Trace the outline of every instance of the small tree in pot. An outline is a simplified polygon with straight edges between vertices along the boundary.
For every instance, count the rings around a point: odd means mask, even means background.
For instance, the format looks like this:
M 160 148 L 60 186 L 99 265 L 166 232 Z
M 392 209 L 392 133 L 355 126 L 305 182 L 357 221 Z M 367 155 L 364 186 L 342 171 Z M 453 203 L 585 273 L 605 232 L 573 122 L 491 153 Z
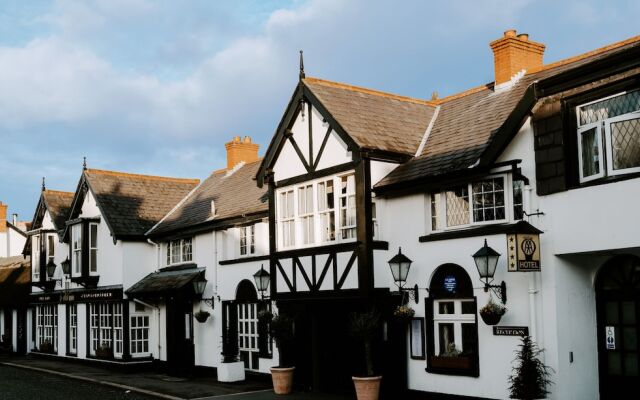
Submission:
M 546 387 L 553 382 L 549 379 L 552 369 L 544 364 L 539 358 L 541 351 L 529 336 L 524 336 L 516 353 L 516 365 L 513 369 L 513 374 L 509 379 L 510 386 L 509 387 L 510 398 L 523 400 L 544 399 L 549 392 Z
M 228 327 L 224 336 L 223 341 L 223 350 L 222 348 L 223 363 L 233 363 L 238 361 L 239 347 L 238 340 L 237 331 Z
M 370 311 L 362 313 L 355 313 L 351 315 L 350 328 L 351 334 L 354 338 L 362 343 L 364 352 L 366 377 L 352 377 L 355 387 L 358 400 L 377 400 L 379 396 L 380 384 L 382 376 L 374 376 L 373 355 L 373 342 L 380 326 L 380 315 L 374 308 Z
M 290 316 L 281 314 L 273 314 L 269 324 L 270 334 L 274 341 L 278 350 L 279 362 L 279 366 L 271 368 L 272 378 L 275 394 L 288 394 L 292 391 L 293 381 L 293 373 L 295 368 L 292 366 L 289 347 L 294 338 L 294 321 Z

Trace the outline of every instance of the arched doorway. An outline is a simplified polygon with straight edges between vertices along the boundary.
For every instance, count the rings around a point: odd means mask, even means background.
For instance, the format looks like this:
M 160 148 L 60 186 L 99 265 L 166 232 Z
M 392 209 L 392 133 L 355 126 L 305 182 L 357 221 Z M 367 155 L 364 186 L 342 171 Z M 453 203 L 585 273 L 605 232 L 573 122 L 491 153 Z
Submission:
M 629 255 L 615 257 L 606 262 L 599 271 L 596 281 L 596 292 L 600 388 L 601 399 L 623 398 L 630 393 L 637 393 L 640 388 L 640 347 L 637 339 L 640 334 L 640 258 Z

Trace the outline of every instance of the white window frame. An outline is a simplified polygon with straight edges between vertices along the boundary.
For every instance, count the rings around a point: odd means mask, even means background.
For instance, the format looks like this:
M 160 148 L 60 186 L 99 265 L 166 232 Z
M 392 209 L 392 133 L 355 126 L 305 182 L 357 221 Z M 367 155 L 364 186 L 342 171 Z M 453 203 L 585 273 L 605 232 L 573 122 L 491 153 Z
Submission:
M 278 191 L 276 198 L 277 214 L 278 247 L 281 249 L 295 248 L 298 242 L 297 238 L 296 219 L 297 186 L 292 187 L 288 187 Z M 289 227 L 293 226 L 293 232 L 289 229 L 288 235 L 285 235 L 285 228 Z M 287 210 L 292 209 L 292 213 L 290 216 L 288 211 L 285 212 L 285 208 Z M 286 205 L 283 207 L 283 200 L 281 200 L 286 198 Z M 285 243 L 285 237 L 289 238 L 289 241 Z
M 31 258 L 32 262 L 32 268 L 33 280 L 37 282 L 40 280 L 40 248 L 41 250 L 40 244 L 41 236 L 38 234 L 32 236 L 31 240 L 32 248 L 32 254 Z
M 53 234 L 49 234 L 47 235 L 46 236 L 46 256 L 47 264 L 55 262 L 55 235 Z
M 354 208 L 354 224 L 349 225 L 344 221 L 342 219 L 342 213 L 343 209 L 346 210 L 346 214 L 348 215 L 350 209 L 349 204 L 349 199 L 353 198 L 354 204 L 356 200 L 356 190 L 355 173 L 349 173 L 338 176 L 339 182 L 336 192 L 338 196 L 337 206 L 339 215 L 337 229 L 339 232 L 339 238 L 343 241 L 352 241 L 357 239 L 357 203 Z M 345 238 L 343 234 L 343 230 L 352 230 L 355 232 L 355 236 L 351 238 Z M 347 193 L 342 194 L 342 181 L 345 177 L 347 180 Z M 353 176 L 353 192 L 349 192 L 349 178 Z M 342 207 L 342 199 L 346 197 L 346 206 Z
M 150 337 L 149 339 L 150 329 L 150 316 L 145 313 L 134 313 L 130 315 L 130 323 L 129 327 L 130 331 L 130 348 L 132 357 L 149 357 L 151 354 Z M 147 351 L 144 351 L 145 344 Z
M 170 266 L 184 264 L 193 262 L 194 246 L 194 242 L 193 237 L 179 239 L 172 240 L 165 243 L 166 256 L 165 263 L 166 266 Z M 185 252 L 185 247 L 187 244 L 189 241 L 189 246 L 190 252 L 188 253 Z M 174 255 L 174 245 L 179 253 Z M 177 261 L 173 261 L 175 255 Z
M 606 146 L 607 162 L 606 166 L 607 170 L 607 174 L 612 176 L 628 174 L 638 172 L 640 172 L 640 166 L 616 170 L 614 169 L 613 154 L 613 143 L 611 133 L 611 124 L 629 120 L 633 120 L 640 119 L 640 112 L 632 112 L 604 120 L 604 126 Z
M 44 342 L 48 340 L 52 345 L 54 352 L 57 352 L 58 346 L 58 308 L 57 304 L 43 304 L 36 306 L 36 345 L 39 349 Z
M 89 274 L 97 274 L 99 262 L 98 261 L 98 247 L 99 249 L 98 240 L 99 234 L 98 232 L 99 228 L 98 223 L 88 223 L 88 236 L 89 234 L 88 246 L 89 258 L 88 256 L 89 266 Z M 91 254 L 95 252 L 95 262 L 92 261 L 93 258 Z M 92 232 L 93 227 L 95 227 L 95 238 Z M 95 245 L 96 246 L 92 246 L 92 240 L 95 239 Z
M 239 227 L 239 235 L 240 239 L 239 244 L 239 253 L 241 257 L 250 256 L 255 254 L 255 223 L 250 225 Z
M 83 227 L 81 223 L 72 225 L 71 230 L 71 248 L 72 276 L 78 276 L 82 274 L 82 251 L 83 253 L 82 244 L 82 233 Z
M 454 188 L 466 185 L 468 193 L 469 206 L 467 223 L 453 226 L 448 226 L 447 221 L 447 209 L 446 192 L 453 188 L 449 188 L 436 192 L 429 193 L 428 210 L 429 220 L 428 227 L 430 232 L 438 232 L 463 229 L 469 227 L 504 223 L 514 221 L 513 204 L 513 175 L 506 173 L 497 173 L 486 176 L 481 179 L 474 180 L 465 184 L 457 185 Z M 505 215 L 505 218 L 486 221 L 473 221 L 473 184 L 487 180 L 495 179 L 496 178 L 503 178 L 503 184 Z M 431 197 L 435 197 L 436 215 L 438 229 L 434 230 L 433 225 L 431 206 Z
M 113 340 L 113 349 L 114 357 L 119 358 L 123 357 L 124 347 L 124 313 L 123 315 L 124 303 L 114 303 L 112 306 L 112 318 Z
M 316 195 L 316 205 L 318 216 L 318 225 L 317 229 L 319 234 L 316 238 L 320 244 L 327 244 L 336 242 L 338 229 L 336 211 L 336 190 L 334 177 L 319 180 L 314 184 Z M 327 190 L 327 182 L 331 182 L 333 201 L 333 207 L 330 207 L 327 203 L 325 208 L 320 209 L 320 204 L 326 202 Z M 333 216 L 333 238 L 329 233 L 328 228 L 326 232 L 323 228 L 325 225 L 329 227 L 331 220 L 331 216 Z M 324 184 L 323 194 L 325 197 L 321 202 L 320 198 L 321 192 L 319 188 L 321 184 Z
M 77 308 L 77 304 L 69 304 L 68 310 L 69 316 L 68 324 L 69 346 L 68 353 L 70 354 L 77 355 L 78 343 L 78 339 Z
M 440 344 L 440 324 L 453 324 L 454 328 L 454 342 L 457 350 L 462 352 L 465 350 L 462 345 L 462 324 L 469 324 L 473 325 L 477 324 L 476 319 L 476 313 L 466 314 L 462 313 L 462 302 L 475 303 L 475 299 L 471 298 L 445 298 L 441 299 L 433 300 L 433 324 L 434 346 L 434 355 L 439 357 L 441 353 Z M 438 306 L 442 303 L 454 303 L 454 314 L 440 314 L 440 307 Z
M 315 200 L 316 194 L 315 187 L 318 183 L 308 182 L 296 187 L 296 193 L 297 195 L 295 203 L 297 207 L 297 212 L 296 216 L 297 226 L 296 231 L 299 232 L 299 242 L 302 246 L 306 246 L 315 244 L 315 225 L 317 205 Z M 311 201 L 310 210 L 308 206 L 308 201 Z M 304 199 L 302 199 L 302 193 L 304 193 Z
M 589 102 L 578 105 L 575 108 L 578 143 L 579 177 L 580 183 L 585 183 L 597 179 L 603 178 L 605 174 L 609 176 L 622 175 L 636 172 L 640 172 L 640 167 L 629 168 L 621 170 L 613 170 L 613 153 L 610 128 L 611 122 L 618 122 L 622 120 L 640 118 L 640 111 L 636 111 L 609 118 L 604 119 L 584 125 L 580 125 L 580 108 L 596 103 L 627 94 L 640 89 L 634 89 L 629 91 L 624 91 L 608 96 L 603 97 Z M 582 134 L 594 127 L 598 128 L 596 134 L 598 139 L 599 153 L 600 172 L 585 178 L 583 177 L 582 154 Z M 604 144 L 603 141 L 603 129 L 604 131 Z

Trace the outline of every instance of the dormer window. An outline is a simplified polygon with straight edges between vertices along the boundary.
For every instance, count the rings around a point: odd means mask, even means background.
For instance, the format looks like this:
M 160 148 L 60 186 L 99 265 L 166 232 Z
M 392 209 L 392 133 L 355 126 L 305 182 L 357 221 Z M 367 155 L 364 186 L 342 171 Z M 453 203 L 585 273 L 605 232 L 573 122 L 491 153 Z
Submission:
M 640 90 L 621 93 L 578 106 L 576 110 L 577 122 L 580 182 L 585 182 L 604 177 L 636 172 L 640 172 Z
M 240 256 L 255 254 L 255 225 L 249 225 L 247 226 L 239 227 L 240 231 Z
M 169 265 L 178 264 L 192 261 L 192 238 L 186 238 L 171 241 L 166 243 L 166 264 Z

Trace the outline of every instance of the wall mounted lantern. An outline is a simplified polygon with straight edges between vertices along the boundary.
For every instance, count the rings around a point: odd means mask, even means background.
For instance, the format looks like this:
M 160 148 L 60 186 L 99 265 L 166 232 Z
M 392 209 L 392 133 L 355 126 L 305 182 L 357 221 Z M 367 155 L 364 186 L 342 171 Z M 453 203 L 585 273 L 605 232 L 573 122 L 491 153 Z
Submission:
M 401 248 L 399 248 L 399 252 L 388 261 L 394 281 L 400 292 L 407 295 L 417 303 L 419 302 L 418 287 L 417 283 L 413 288 L 404 288 L 412 262 L 408 257 L 401 253 Z
M 261 294 L 261 300 L 269 297 L 264 295 L 269 286 L 270 282 L 270 275 L 263 267 L 261 264 L 261 268 L 253 275 L 257 289 Z
M 491 290 L 499 297 L 503 304 L 505 304 L 507 300 L 506 284 L 503 280 L 500 285 L 491 285 L 500 255 L 497 251 L 488 246 L 486 238 L 484 244 L 473 256 L 481 281 L 485 284 L 484 289 L 485 293 Z
M 71 265 L 69 258 L 67 257 L 63 262 L 62 260 L 61 265 L 63 273 L 63 274 L 68 276 L 70 275 L 70 271 Z
M 192 282 L 195 294 L 203 301 L 213 309 L 214 307 L 214 300 L 215 300 L 213 296 L 210 298 L 204 298 L 203 295 L 206 289 L 207 281 L 208 280 L 202 279 L 197 279 Z
M 50 280 L 54 280 L 53 277 L 55 273 L 56 267 L 55 263 L 51 260 L 47 263 L 46 268 L 47 276 L 48 276 Z

